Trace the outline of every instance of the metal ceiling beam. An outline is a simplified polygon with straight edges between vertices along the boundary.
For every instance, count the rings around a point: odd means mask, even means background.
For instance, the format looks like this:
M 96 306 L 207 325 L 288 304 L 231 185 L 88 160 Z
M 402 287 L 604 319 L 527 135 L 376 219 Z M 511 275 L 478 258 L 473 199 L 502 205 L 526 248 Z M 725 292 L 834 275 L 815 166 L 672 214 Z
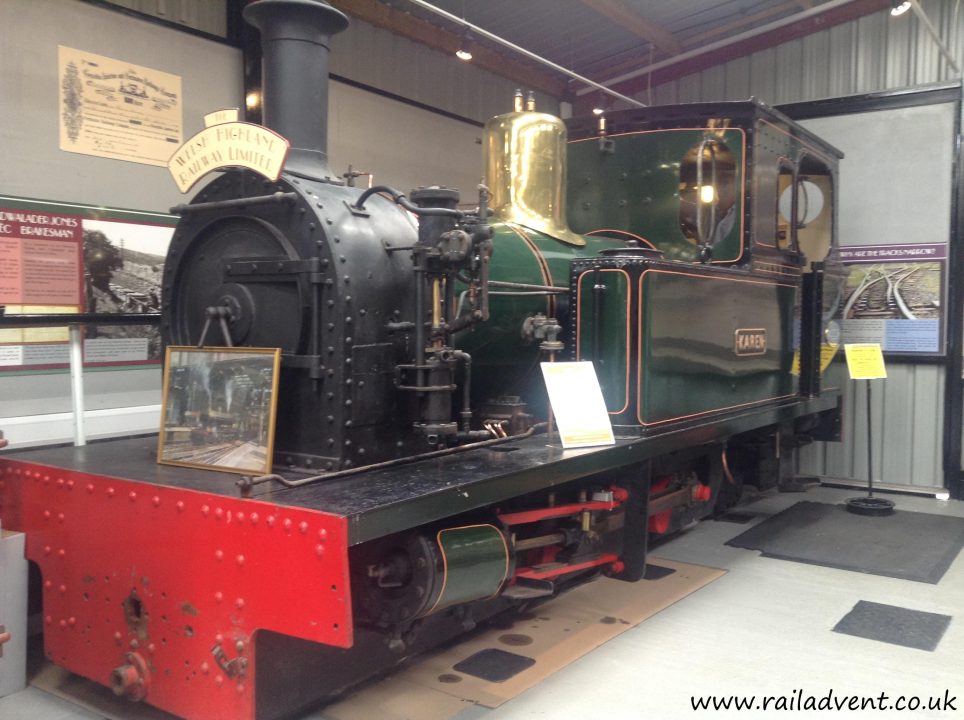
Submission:
M 444 10 L 424 0 L 408 0 L 408 2 L 442 17 L 459 27 L 463 27 L 480 37 L 484 38 L 509 49 L 553 70 L 618 99 L 632 106 L 646 107 L 643 103 L 619 93 L 597 82 L 553 62 L 484 29 Z M 359 0 L 352 0 L 352 5 Z
M 707 41 L 754 24 L 761 21 L 783 14 L 797 6 L 796 0 L 789 0 L 776 6 L 745 16 L 740 19 L 687 38 L 683 42 L 682 50 L 687 51 L 704 46 Z M 601 82 L 606 83 L 608 78 L 616 78 L 640 67 L 642 55 L 636 53 L 634 57 L 614 65 L 610 64 L 599 78 Z
M 459 48 L 462 40 L 461 35 L 447 31 L 431 23 L 399 10 L 377 0 L 328 0 L 332 5 L 345 13 L 378 27 L 451 55 Z M 564 96 L 568 86 L 567 81 L 563 78 L 475 43 L 472 47 L 473 58 L 471 64 L 517 82 L 522 88 L 538 90 L 557 98 Z
M 910 0 L 912 9 L 916 16 L 937 45 L 954 72 L 960 74 L 961 71 L 953 55 L 930 20 L 923 8 L 917 0 Z
M 753 26 L 759 22 L 787 12 L 799 6 L 798 2 L 792 0 L 788 2 L 784 2 L 752 14 L 743 16 L 739 19 L 686 38 L 683 44 L 687 50 L 704 45 L 706 41 L 727 35 L 736 30 L 740 30 L 749 26 Z
M 648 85 L 654 86 L 763 50 L 890 8 L 890 0 L 830 0 L 830 2 L 732 37 L 638 69 L 607 81 L 607 86 L 627 95 L 643 92 Z M 576 113 L 588 112 L 598 101 L 598 96 L 590 88 L 577 91 Z
M 679 53 L 681 48 L 674 36 L 664 28 L 628 7 L 626 3 L 618 0 L 579 0 L 582 4 L 621 27 L 653 45 L 667 55 L 675 55 Z

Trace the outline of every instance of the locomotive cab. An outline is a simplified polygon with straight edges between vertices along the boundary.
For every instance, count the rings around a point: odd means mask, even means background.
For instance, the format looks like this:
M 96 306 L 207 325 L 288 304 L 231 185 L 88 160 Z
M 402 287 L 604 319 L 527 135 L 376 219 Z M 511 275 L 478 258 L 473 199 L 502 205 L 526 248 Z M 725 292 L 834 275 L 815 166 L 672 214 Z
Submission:
M 647 434 L 758 406 L 819 394 L 824 374 L 837 356 L 839 334 L 832 319 L 842 278 L 838 270 L 834 194 L 840 152 L 773 109 L 755 101 L 635 109 L 611 114 L 605 119 L 570 120 L 567 210 L 574 229 L 586 235 L 628 239 L 637 249 L 609 251 L 573 264 L 572 283 L 576 306 L 573 328 L 575 357 L 594 360 L 613 423 L 624 432 Z

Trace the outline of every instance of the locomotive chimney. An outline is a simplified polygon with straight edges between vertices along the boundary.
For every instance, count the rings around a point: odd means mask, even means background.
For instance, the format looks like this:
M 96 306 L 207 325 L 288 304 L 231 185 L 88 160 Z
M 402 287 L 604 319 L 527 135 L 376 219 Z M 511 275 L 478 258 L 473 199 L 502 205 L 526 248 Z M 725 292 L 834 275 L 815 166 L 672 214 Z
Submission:
M 328 92 L 328 60 L 330 37 L 348 27 L 348 19 L 342 12 L 319 0 L 259 0 L 244 8 L 243 14 L 246 20 L 260 30 L 263 56 L 262 81 L 263 124 L 284 136 L 292 146 L 284 169 L 295 174 L 320 179 L 331 177 L 327 153 Z

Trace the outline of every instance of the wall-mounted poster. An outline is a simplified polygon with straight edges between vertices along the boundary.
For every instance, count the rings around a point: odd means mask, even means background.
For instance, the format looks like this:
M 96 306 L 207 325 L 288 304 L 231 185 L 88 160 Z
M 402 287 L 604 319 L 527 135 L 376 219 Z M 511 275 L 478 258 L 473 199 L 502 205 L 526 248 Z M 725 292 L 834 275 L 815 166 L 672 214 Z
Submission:
M 6 314 L 115 313 L 148 313 L 160 311 L 161 273 L 176 218 L 170 215 L 0 196 L 0 302 Z M 121 326 L 98 325 L 85 327 L 84 358 L 85 366 L 108 366 L 158 364 L 161 358 L 159 331 L 155 325 Z M 68 361 L 67 328 L 0 329 L 0 372 L 19 372 L 67 368 Z
M 181 145 L 183 137 L 181 78 L 175 75 L 60 45 L 58 52 L 60 96 L 60 150 L 151 165 L 166 166 L 168 159 Z
M 941 355 L 945 352 L 944 310 L 947 245 L 919 243 L 841 247 L 841 258 L 850 269 L 843 296 L 837 306 L 844 343 L 879 343 L 885 353 L 904 355 Z
M 205 348 L 168 346 L 166 358 L 161 427 L 158 449 L 158 463 L 264 475 L 271 471 L 280 352 L 278 348 Z

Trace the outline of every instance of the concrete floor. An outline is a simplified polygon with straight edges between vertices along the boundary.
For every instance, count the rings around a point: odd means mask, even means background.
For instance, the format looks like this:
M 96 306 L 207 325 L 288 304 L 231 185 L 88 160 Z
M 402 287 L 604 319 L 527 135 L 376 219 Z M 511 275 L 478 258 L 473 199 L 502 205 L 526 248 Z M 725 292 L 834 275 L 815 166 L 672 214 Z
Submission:
M 749 526 L 725 522 L 707 521 L 654 549 L 655 556 L 727 569 L 726 575 L 585 656 L 496 710 L 473 705 L 458 715 L 458 720 L 637 718 L 762 718 L 785 717 L 830 718 L 964 718 L 964 625 L 959 616 L 964 605 L 964 552 L 957 558 L 937 586 L 761 557 L 757 552 L 729 547 L 723 544 Z M 850 695 L 877 697 L 884 691 L 892 701 L 903 695 L 924 698 L 958 696 L 957 711 L 871 711 L 784 712 L 691 710 L 691 696 L 720 695 L 795 696 L 797 692 L 822 698 L 832 689 L 838 697 Z M 831 632 L 832 627 L 861 600 L 955 616 L 935 652 L 928 652 Z M 94 720 L 101 717 L 33 688 L 0 700 L 0 720 Z M 805 494 L 767 495 L 743 509 L 765 518 L 803 499 L 837 504 L 855 492 L 814 487 Z M 964 517 L 964 502 L 892 495 L 899 509 Z M 324 720 L 324 710 L 305 715 L 303 720 Z

